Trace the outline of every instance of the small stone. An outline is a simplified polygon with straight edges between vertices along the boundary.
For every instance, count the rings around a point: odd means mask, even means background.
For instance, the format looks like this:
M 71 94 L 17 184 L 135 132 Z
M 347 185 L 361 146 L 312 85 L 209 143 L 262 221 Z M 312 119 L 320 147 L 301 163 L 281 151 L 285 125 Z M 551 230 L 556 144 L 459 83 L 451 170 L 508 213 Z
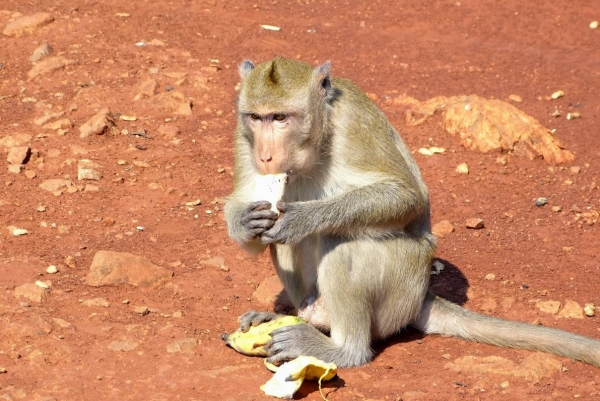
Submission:
M 445 265 L 440 261 L 438 260 L 434 260 L 432 264 L 432 269 L 430 274 L 433 275 L 438 275 L 445 269 Z
M 130 302 L 130 300 L 126 299 L 122 301 L 122 304 L 129 304 Z
M 98 186 L 90 184 L 86 184 L 84 188 L 84 192 L 99 192 L 100 190 L 100 188 Z
M 579 174 L 581 170 L 581 167 L 579 166 L 573 166 L 569 168 L 570 172 L 573 174 Z
M 62 69 L 67 65 L 74 63 L 72 60 L 68 60 L 61 57 L 56 56 L 52 56 L 35 63 L 31 69 L 28 73 L 29 80 L 32 80 L 37 77 L 43 75 L 49 74 Z
M 29 158 L 31 154 L 31 149 L 28 147 L 11 147 L 8 152 L 7 160 L 10 164 L 17 165 L 21 165 L 26 163 Z
M 0 366 L 0 373 L 7 373 L 7 372 L 6 368 Z
M 494 281 L 496 277 L 496 275 L 492 273 L 490 273 L 485 276 L 485 280 L 492 281 Z
M 145 315 L 149 314 L 149 308 L 146 306 L 136 306 L 138 307 L 134 307 L 132 310 L 133 313 L 138 314 L 142 316 L 147 316 Z
M 101 135 L 109 131 L 113 132 L 116 128 L 116 124 L 112 116 L 112 114 L 108 108 L 104 108 L 97 113 L 79 128 L 81 138 L 85 138 L 91 135 Z
M 453 232 L 454 231 L 454 227 L 450 221 L 446 220 L 442 220 L 432 226 L 432 232 L 434 235 L 438 237 L 442 237 Z
M 14 229 L 10 230 L 12 235 L 16 237 L 19 236 L 21 236 L 29 234 L 28 230 L 19 228 L 12 228 Z
M 2 33 L 7 36 L 19 37 L 33 33 L 36 29 L 46 25 L 54 21 L 54 17 L 47 13 L 36 13 L 36 14 L 20 17 L 8 23 Z
M 222 257 L 219 256 L 215 257 L 199 263 L 204 264 L 215 267 L 220 267 L 224 265 L 225 261 L 226 260 Z
M 15 174 L 19 174 L 21 170 L 24 167 L 21 165 L 9 165 L 7 168 L 10 173 Z
M 199 343 L 197 338 L 186 338 L 184 339 L 176 340 L 167 346 L 166 351 L 169 353 L 177 353 L 181 352 L 186 353 L 192 353 Z
M 572 253 L 574 249 L 574 247 L 566 246 L 562 248 L 563 252 L 567 254 L 572 254 Z
M 572 318 L 583 319 L 583 309 L 577 302 L 570 300 L 565 300 L 565 304 L 558 314 L 558 316 L 566 318 Z
M 41 288 L 45 289 L 49 289 L 50 287 L 50 285 L 46 282 L 40 280 L 36 280 L 38 281 L 35 281 L 35 285 L 36 285 Z
M 140 257 L 129 253 L 108 251 L 98 251 L 94 256 L 90 269 L 90 273 L 86 276 L 86 284 L 92 286 L 96 287 L 108 285 L 115 285 L 126 284 L 138 287 L 153 287 L 158 285 L 169 279 L 173 273 L 150 262 Z
M 131 351 L 137 348 L 139 344 L 135 342 L 131 341 L 113 341 L 108 345 L 108 349 L 116 351 L 124 351 L 126 352 Z
M 103 174 L 96 170 L 96 169 L 101 167 L 99 165 L 88 159 L 81 159 L 78 163 L 78 180 L 100 180 Z
M 592 303 L 586 303 L 584 307 L 584 312 L 586 316 L 591 317 L 595 316 L 595 305 Z
M 559 212 L 563 209 L 559 206 L 554 206 L 550 209 L 554 212 Z
M 546 205 L 548 202 L 547 198 L 542 197 L 535 199 L 535 204 L 538 208 L 539 207 Z
M 175 311 L 172 315 L 173 318 L 182 318 L 182 316 L 183 316 L 181 311 Z
M 32 179 L 36 177 L 36 172 L 32 170 L 27 170 L 25 171 L 25 175 L 28 179 Z
M 56 265 L 51 265 L 46 268 L 46 273 L 50 274 L 54 274 L 58 272 L 59 271 Z
M 230 269 L 227 266 L 223 265 L 221 267 L 220 265 L 220 270 L 225 272 L 229 272 Z
M 566 96 L 565 95 L 564 91 L 560 90 L 559 90 L 555 92 L 550 96 L 552 100 L 555 100 L 560 98 L 564 96 Z
M 53 48 L 47 43 L 43 43 L 37 48 L 36 48 L 32 54 L 29 59 L 31 62 L 35 62 L 40 60 L 45 57 L 53 53 Z
M 34 284 L 28 283 L 17 287 L 13 290 L 13 295 L 18 298 L 26 298 L 34 302 L 43 302 L 48 296 L 48 292 L 46 289 Z
M 467 219 L 465 223 L 466 227 L 472 229 L 480 229 L 484 227 L 484 222 L 482 219 L 478 218 L 469 218 L 471 219 Z
M 566 117 L 568 119 L 566 120 L 571 120 L 579 118 L 581 118 L 581 114 L 578 112 L 569 112 Z
M 490 313 L 494 311 L 497 307 L 497 305 L 496 301 L 492 298 L 486 298 L 480 307 L 482 311 Z
M 64 192 L 74 184 L 69 180 L 63 179 L 48 179 L 39 184 L 39 188 L 50 192 L 54 192 L 59 191 Z
M 97 307 L 95 306 L 104 307 L 109 307 L 110 305 L 109 301 L 107 299 L 98 297 L 100 298 L 95 298 L 83 301 L 82 305 L 90 307 Z
M 518 95 L 514 94 L 510 94 L 512 95 L 509 95 L 509 100 L 511 100 L 515 102 L 520 103 L 522 102 L 522 97 Z
M 535 306 L 541 311 L 545 313 L 553 314 L 553 315 L 557 314 L 562 304 L 558 301 L 554 301 L 550 300 L 551 301 L 540 301 L 536 302 Z
M 69 255 L 65 257 L 64 264 L 70 268 L 76 268 L 76 266 L 74 258 L 72 255 Z
M 469 169 L 466 163 L 460 163 L 456 168 L 456 172 L 459 174 L 469 174 Z
M 600 22 L 598 21 L 592 21 L 589 26 L 592 29 L 596 29 L 600 26 Z
M 140 161 L 136 160 L 132 162 L 135 166 L 143 168 L 148 168 L 152 166 L 148 163 L 144 161 Z

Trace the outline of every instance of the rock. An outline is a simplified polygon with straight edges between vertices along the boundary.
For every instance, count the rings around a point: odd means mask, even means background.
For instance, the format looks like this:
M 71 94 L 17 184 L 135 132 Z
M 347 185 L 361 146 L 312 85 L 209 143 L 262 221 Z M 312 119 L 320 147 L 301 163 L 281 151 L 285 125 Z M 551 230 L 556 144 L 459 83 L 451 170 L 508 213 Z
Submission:
M 550 209 L 554 212 L 559 212 L 563 209 L 559 206 L 554 206 Z
M 495 300 L 491 298 L 486 298 L 480 307 L 480 310 L 484 312 L 490 313 L 496 310 L 497 306 L 497 304 Z
M 454 227 L 450 221 L 446 220 L 443 220 L 433 225 L 432 229 L 432 233 L 436 236 L 438 237 L 442 237 L 453 232 L 454 231 Z
M 0 146 L 8 148 L 20 146 L 26 144 L 32 140 L 32 136 L 28 134 L 15 134 L 13 135 L 8 135 L 4 137 L 0 138 Z
M 277 275 L 275 275 L 265 279 L 259 284 L 257 288 L 252 295 L 252 298 L 262 305 L 267 306 L 272 306 L 277 299 L 279 294 L 284 290 L 283 286 Z
M 99 298 L 95 298 L 83 301 L 82 304 L 83 306 L 92 307 L 109 307 L 110 305 L 109 301 L 108 300 L 104 298 L 98 297 Z
M 150 168 L 151 166 L 150 164 L 144 161 L 134 160 L 133 163 L 135 166 L 143 168 Z
M 58 318 L 52 318 L 53 322 L 61 328 L 66 329 L 74 329 L 75 327 L 74 325 L 62 319 Z
M 465 225 L 467 228 L 474 229 L 480 229 L 484 227 L 484 222 L 482 219 L 478 218 L 471 218 L 466 220 Z
M 572 318 L 583 319 L 584 315 L 583 314 L 583 309 L 577 302 L 570 300 L 565 300 L 565 304 L 558 314 L 559 317 L 568 318 Z
M 521 363 L 516 363 L 507 359 L 497 356 L 482 357 L 474 356 L 467 356 L 459 358 L 452 362 L 448 362 L 444 368 L 452 370 L 456 372 L 470 372 L 480 375 L 495 374 L 505 376 L 510 376 L 519 377 L 537 384 L 542 379 L 553 375 L 562 371 L 562 363 L 554 357 L 543 353 L 537 352 L 526 356 Z
M 78 180 L 100 180 L 103 174 L 96 170 L 101 167 L 101 166 L 94 162 L 88 159 L 81 159 L 78 163 Z
M 572 174 L 579 174 L 581 170 L 581 167 L 579 166 L 571 166 L 573 167 L 569 167 L 571 168 L 569 169 Z
M 535 204 L 538 208 L 539 207 L 546 205 L 548 202 L 547 198 L 542 197 L 535 199 Z
M 51 265 L 46 268 L 46 273 L 50 274 L 54 274 L 58 272 L 59 271 L 56 265 Z
M 33 33 L 36 29 L 49 24 L 54 21 L 54 17 L 47 13 L 37 13 L 32 15 L 24 16 L 8 23 L 2 33 L 7 36 L 19 37 Z
M 596 308 L 594 304 L 592 303 L 586 303 L 584 307 L 584 312 L 586 316 L 591 317 L 595 316 L 595 310 Z
M 7 160 L 10 164 L 15 165 L 20 165 L 25 164 L 28 160 L 31 154 L 31 149 L 28 147 L 10 147 L 8 153 Z
M 126 352 L 131 351 L 137 348 L 139 344 L 135 342 L 131 341 L 114 341 L 109 344 L 107 348 L 110 350 L 117 351 L 124 351 Z
M 225 264 L 225 260 L 223 257 L 217 256 L 218 257 L 214 257 L 205 261 L 199 262 L 202 264 L 204 264 L 215 267 L 219 267 L 219 268 Z
M 514 94 L 510 94 L 512 95 L 509 95 L 509 100 L 519 103 L 523 102 L 522 101 L 522 97 L 518 95 Z
M 555 315 L 559 311 L 561 304 L 559 301 L 554 301 L 551 300 L 547 301 L 538 301 L 535 305 L 540 311 L 551 314 Z
M 69 188 L 73 186 L 73 184 L 70 180 L 64 179 L 48 179 L 39 184 L 39 188 L 48 191 L 53 192 L 53 193 L 58 191 L 63 192 Z
M 100 188 L 98 186 L 90 184 L 86 184 L 84 188 L 84 192 L 99 192 L 100 190 Z
M 38 62 L 34 64 L 28 74 L 29 79 L 31 80 L 41 75 L 45 75 L 56 71 L 62 69 L 67 65 L 73 64 L 73 61 L 65 59 L 61 57 L 57 56 L 52 56 Z
M 466 163 L 460 163 L 456 168 L 456 172 L 459 174 L 469 174 L 469 169 Z
M 150 313 L 149 310 L 150 309 L 146 306 L 137 306 L 132 309 L 132 312 L 139 315 L 144 316 Z
M 59 112 L 55 113 L 52 113 L 44 115 L 35 119 L 34 120 L 34 124 L 39 125 L 37 126 L 42 126 L 52 119 L 57 118 L 58 118 L 64 115 L 64 112 Z
M 143 96 L 152 97 L 156 93 L 156 89 L 158 86 L 158 84 L 156 80 L 152 78 L 149 78 L 145 80 L 139 85 L 139 91 L 136 100 L 142 97 Z
M 43 43 L 37 48 L 36 48 L 32 54 L 29 59 L 32 62 L 36 62 L 44 58 L 53 53 L 53 48 L 47 43 Z
M 32 179 L 36 177 L 36 172 L 32 170 L 25 170 L 25 175 L 28 179 Z
M 148 106 L 177 115 L 188 116 L 192 115 L 191 101 L 182 93 L 178 91 L 171 91 L 169 92 L 164 92 L 154 96 L 148 100 Z
M 198 344 L 198 338 L 186 338 L 184 339 L 180 339 L 173 342 L 166 347 L 166 351 L 169 353 L 176 353 L 181 352 L 186 353 L 190 353 L 194 351 Z
M 495 280 L 496 276 L 495 274 L 491 273 L 490 273 L 485 276 L 485 280 L 491 281 Z
M 101 110 L 79 128 L 80 134 L 80 138 L 85 138 L 91 135 L 100 135 L 105 133 L 109 131 L 113 132 L 116 128 L 116 124 L 108 107 Z
M 180 129 L 178 127 L 170 125 L 162 125 L 158 127 L 158 132 L 161 136 L 162 138 L 166 140 L 170 140 L 174 138 L 180 133 Z
M 94 257 L 90 268 L 90 272 L 86 278 L 86 284 L 95 287 L 113 285 L 127 284 L 138 287 L 153 287 L 159 285 L 171 277 L 173 273 L 150 262 L 138 256 L 124 252 L 98 251 Z
M 54 122 L 44 124 L 41 128 L 48 129 L 57 130 L 61 129 L 65 129 L 67 130 L 73 127 L 73 123 L 68 119 L 62 119 Z
M 15 174 L 19 174 L 21 170 L 24 167 L 21 165 L 8 165 L 8 167 L 7 168 L 10 173 Z
M 29 234 L 28 230 L 20 228 L 12 227 L 13 226 L 9 227 L 9 231 L 12 235 L 13 236 L 18 237 L 16 236 L 21 236 Z
M 13 295 L 18 298 L 25 298 L 31 301 L 40 303 L 47 299 L 48 295 L 48 291 L 34 284 L 28 283 L 17 287 L 13 290 Z
M 416 125 L 421 124 L 434 115 L 441 115 L 443 127 L 450 134 L 459 137 L 461 145 L 472 150 L 478 150 L 484 153 L 495 151 L 500 151 L 530 158 L 541 157 L 549 163 L 561 163 L 573 161 L 575 157 L 553 134 L 550 130 L 544 127 L 535 119 L 509 103 L 496 99 L 485 99 L 475 95 L 465 95 L 450 97 L 439 96 L 422 102 L 405 94 L 394 99 L 390 99 L 389 103 L 407 108 L 406 119 L 407 125 Z

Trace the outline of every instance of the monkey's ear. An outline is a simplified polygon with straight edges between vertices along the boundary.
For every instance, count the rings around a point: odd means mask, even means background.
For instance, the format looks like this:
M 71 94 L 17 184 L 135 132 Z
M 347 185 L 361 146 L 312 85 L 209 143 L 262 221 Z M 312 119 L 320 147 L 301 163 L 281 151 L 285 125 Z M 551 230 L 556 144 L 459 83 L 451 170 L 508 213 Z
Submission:
M 245 80 L 253 69 L 254 69 L 254 65 L 251 61 L 247 60 L 245 60 L 239 65 L 238 70 L 239 74 L 242 80 Z
M 331 90 L 330 73 L 330 61 L 327 62 L 320 66 L 316 70 L 317 81 L 320 86 L 321 94 L 325 96 L 329 94 Z

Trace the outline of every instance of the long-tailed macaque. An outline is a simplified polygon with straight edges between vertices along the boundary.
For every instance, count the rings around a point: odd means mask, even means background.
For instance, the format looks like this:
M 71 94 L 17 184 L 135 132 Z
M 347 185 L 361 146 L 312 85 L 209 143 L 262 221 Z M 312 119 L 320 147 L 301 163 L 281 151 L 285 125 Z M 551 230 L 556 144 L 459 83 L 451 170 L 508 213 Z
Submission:
M 318 296 L 327 320 L 316 325 L 330 336 L 311 325 L 294 325 L 273 331 L 269 348 L 269 361 L 279 362 L 307 354 L 345 368 L 365 364 L 373 358 L 372 341 L 394 335 L 408 324 L 427 333 L 436 333 L 499 346 L 538 350 L 583 361 L 600 367 L 600 341 L 558 330 L 479 315 L 429 293 L 428 286 L 435 239 L 431 232 L 428 190 L 408 149 L 384 115 L 366 95 L 347 79 L 331 78 L 329 62 L 315 68 L 302 62 L 277 58 L 254 66 L 249 60 L 239 66 L 242 81 L 238 105 L 238 124 L 235 133 L 234 188 L 226 203 L 225 212 L 230 236 L 251 253 L 257 254 L 268 246 L 278 274 L 292 302 L 298 309 L 308 298 Z M 275 213 L 269 201 L 254 201 L 255 175 L 289 172 L 288 185 Z M 251 311 L 239 317 L 242 330 L 273 318 L 273 313 Z

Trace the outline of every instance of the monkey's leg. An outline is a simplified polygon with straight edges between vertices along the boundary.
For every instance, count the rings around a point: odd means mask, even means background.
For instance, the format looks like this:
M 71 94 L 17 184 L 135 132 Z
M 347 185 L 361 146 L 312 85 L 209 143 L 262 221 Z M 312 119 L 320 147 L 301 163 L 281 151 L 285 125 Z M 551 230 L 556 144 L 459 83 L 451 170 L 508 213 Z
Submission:
M 272 340 L 269 345 L 269 360 L 274 363 L 296 358 L 301 355 L 312 356 L 328 362 L 332 362 L 341 367 L 359 366 L 366 363 L 372 359 L 373 353 L 370 347 L 371 331 L 372 306 L 370 302 L 372 293 L 376 290 L 376 286 L 372 287 L 365 277 L 370 276 L 374 269 L 367 265 L 369 253 L 358 253 L 356 249 L 365 250 L 354 242 L 339 240 L 325 240 L 320 243 L 322 259 L 318 269 L 318 286 L 324 306 L 330 321 L 330 338 L 325 335 L 311 325 L 288 326 L 272 332 Z

